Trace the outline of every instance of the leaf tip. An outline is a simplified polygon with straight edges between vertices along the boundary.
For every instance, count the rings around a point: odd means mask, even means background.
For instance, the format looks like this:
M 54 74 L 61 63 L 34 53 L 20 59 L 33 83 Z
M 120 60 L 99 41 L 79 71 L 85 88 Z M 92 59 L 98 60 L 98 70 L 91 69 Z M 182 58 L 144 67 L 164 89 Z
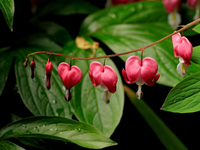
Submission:
M 159 109 L 162 110 L 162 107 Z

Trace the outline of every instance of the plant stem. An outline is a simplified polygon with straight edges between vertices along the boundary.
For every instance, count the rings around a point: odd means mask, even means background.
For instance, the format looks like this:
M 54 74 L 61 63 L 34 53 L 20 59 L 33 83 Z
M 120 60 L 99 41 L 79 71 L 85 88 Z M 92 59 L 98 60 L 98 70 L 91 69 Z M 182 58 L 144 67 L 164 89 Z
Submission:
M 139 51 L 142 51 L 158 43 L 159 43 L 172 36 L 187 29 L 196 24 L 199 22 L 200 22 L 200 18 L 186 25 L 180 29 L 176 31 L 174 31 L 174 32 L 159 40 L 155 42 L 140 48 L 136 49 L 137 50 L 133 50 L 126 52 L 122 53 L 114 54 L 103 56 L 98 57 L 86 58 L 82 58 L 66 55 L 58 53 L 51 52 L 45 51 L 33 52 L 35 53 L 28 54 L 28 57 L 32 55 L 38 54 L 41 53 L 45 53 L 53 55 L 57 55 L 70 58 L 77 60 L 91 60 L 98 59 L 107 58 L 114 57 L 122 55 L 128 54 Z

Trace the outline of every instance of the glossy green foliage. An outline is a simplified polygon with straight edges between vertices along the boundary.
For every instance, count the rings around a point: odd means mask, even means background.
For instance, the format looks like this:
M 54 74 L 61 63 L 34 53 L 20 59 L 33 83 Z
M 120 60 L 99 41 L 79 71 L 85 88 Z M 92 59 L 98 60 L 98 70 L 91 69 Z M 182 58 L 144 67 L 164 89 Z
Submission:
M 12 32 L 13 28 L 13 24 L 14 12 L 14 0 L 0 0 L 0 8 L 4 16 L 5 20 L 7 24 L 11 30 Z
M 200 74 L 199 72 L 197 73 L 192 75 L 186 78 L 174 87 L 170 92 L 166 98 L 164 103 L 162 107 L 162 110 L 164 110 L 177 113 L 190 113 L 200 111 L 199 102 L 200 96 L 200 92 L 199 88 L 200 84 Z
M 79 122 L 65 118 L 59 117 L 51 117 L 45 116 L 47 117 L 37 117 L 27 118 L 10 124 L 5 127 L 1 130 L 0 131 L 0 140 L 15 137 L 26 137 L 45 138 L 50 139 L 61 140 L 67 142 L 71 142 L 81 146 L 93 149 L 100 149 L 109 146 L 118 144 L 106 137 L 99 131 L 90 125 L 88 124 Z
M 9 54 L 0 54 L 0 68 L 1 72 L 0 77 L 0 86 L 1 84 L 0 89 L 0 96 L 1 94 L 2 93 L 7 80 L 10 69 L 12 64 L 13 58 L 13 56 Z
M 195 32 L 200 33 L 200 24 L 196 25 L 193 29 Z
M 6 140 L 1 140 L 0 143 L 0 149 L 3 150 L 26 150 L 13 143 Z
M 98 11 L 88 16 L 83 22 L 80 29 L 79 35 L 83 36 L 84 35 L 88 35 L 96 31 L 105 27 L 106 27 L 119 24 L 126 24 L 139 23 L 139 24 L 147 22 L 159 22 L 157 21 L 167 22 L 166 13 L 162 3 L 160 2 L 143 2 L 139 3 L 134 3 L 126 5 L 121 5 L 113 7 L 112 7 Z

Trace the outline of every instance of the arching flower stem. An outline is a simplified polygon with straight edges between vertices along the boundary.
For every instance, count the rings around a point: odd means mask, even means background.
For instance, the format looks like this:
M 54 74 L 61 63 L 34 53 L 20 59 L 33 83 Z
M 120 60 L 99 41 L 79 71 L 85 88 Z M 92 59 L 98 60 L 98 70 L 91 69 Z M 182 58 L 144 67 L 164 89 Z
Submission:
M 133 50 L 126 52 L 122 53 L 114 54 L 103 56 L 98 57 L 86 58 L 82 58 L 66 55 L 58 53 L 46 51 L 40 51 L 29 54 L 28 53 L 28 57 L 32 55 L 38 54 L 40 53 L 44 53 L 53 55 L 57 55 L 61 56 L 66 57 L 77 60 L 92 60 L 105 58 L 109 58 L 118 56 L 128 54 L 139 51 L 144 51 L 144 49 L 146 49 L 152 46 L 165 40 L 170 37 L 172 37 L 172 36 L 185 30 L 198 23 L 199 21 L 200 23 L 200 18 L 184 26 L 180 29 L 174 32 L 159 40 L 155 42 L 140 48 L 136 49 L 137 50 Z

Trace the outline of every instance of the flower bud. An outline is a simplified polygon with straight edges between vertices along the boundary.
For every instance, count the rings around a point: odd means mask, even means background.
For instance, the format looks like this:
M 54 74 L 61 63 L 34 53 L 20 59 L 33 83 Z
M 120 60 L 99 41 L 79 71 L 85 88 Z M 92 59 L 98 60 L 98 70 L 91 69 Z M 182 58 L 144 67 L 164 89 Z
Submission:
M 46 86 L 48 90 L 51 88 L 52 80 L 52 72 L 53 66 L 51 62 L 50 63 L 50 59 L 48 59 L 46 66 L 46 73 L 45 80 Z
M 33 79 L 35 76 L 35 72 L 36 64 L 35 66 L 35 61 L 34 58 L 31 62 L 30 67 L 31 65 L 31 78 Z
M 125 71 L 123 68 L 122 73 L 122 74 L 125 80 L 128 84 L 131 84 L 135 82 L 138 86 L 138 92 L 136 93 L 139 100 L 143 95 L 141 88 L 143 87 L 141 87 L 144 83 L 148 85 L 149 86 L 151 86 L 155 84 L 159 78 L 160 74 L 157 74 L 158 69 L 158 65 L 156 61 L 152 58 L 148 57 L 144 58 L 141 62 L 141 59 L 137 56 L 131 56 L 126 60 L 125 67 Z
M 70 89 L 80 82 L 82 78 L 82 73 L 80 69 L 76 66 L 72 66 L 72 67 L 68 64 L 64 62 L 63 62 L 59 64 L 58 69 L 58 73 L 65 86 L 67 90 L 66 95 L 65 93 L 65 98 L 68 102 L 71 98 L 70 93 Z
M 23 64 L 24 67 L 27 67 L 28 65 L 28 61 L 29 59 L 28 56 Z
M 90 68 L 89 75 L 92 83 L 95 87 L 99 85 L 101 85 L 101 87 L 103 91 L 102 99 L 107 103 L 109 103 L 110 93 L 115 93 L 116 89 L 116 86 L 118 79 L 117 75 L 114 69 L 111 67 L 107 65 L 104 66 L 100 63 L 96 61 L 95 61 L 90 64 Z

